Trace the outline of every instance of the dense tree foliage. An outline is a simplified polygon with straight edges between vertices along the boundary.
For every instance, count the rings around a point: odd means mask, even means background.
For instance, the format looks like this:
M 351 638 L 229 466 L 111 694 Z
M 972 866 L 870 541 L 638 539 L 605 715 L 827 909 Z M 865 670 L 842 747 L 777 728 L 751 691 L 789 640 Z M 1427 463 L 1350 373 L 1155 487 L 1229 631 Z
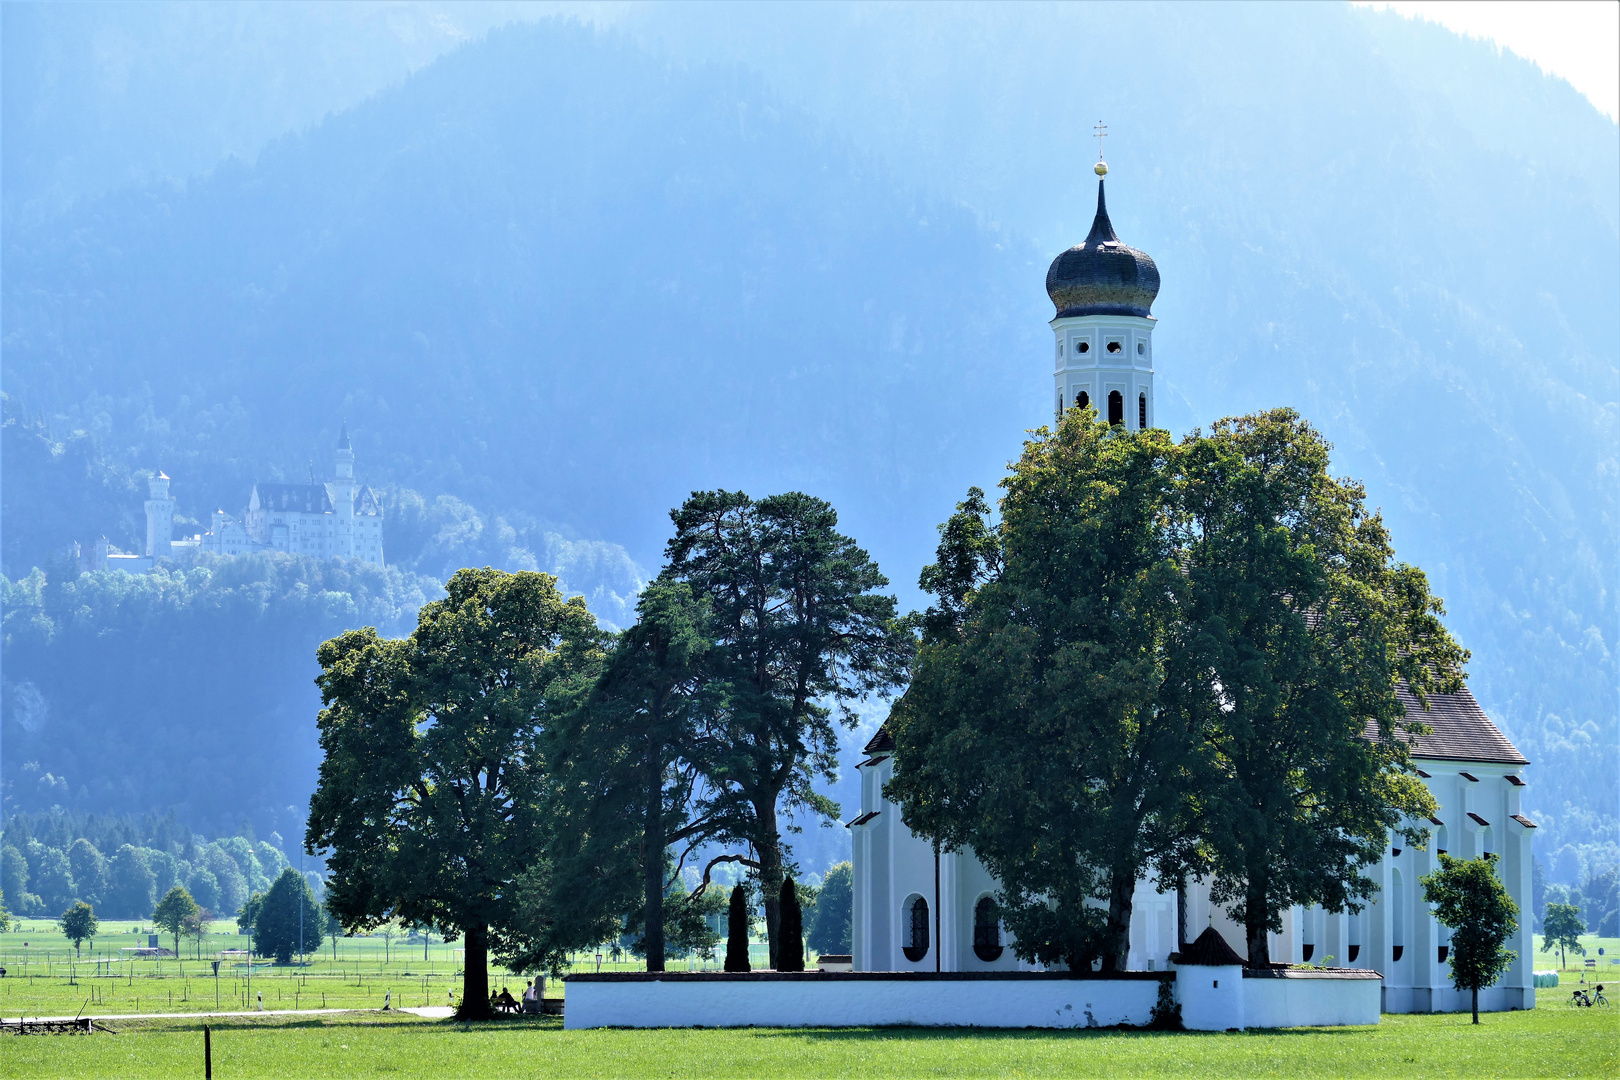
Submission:
M 1074 968 L 1125 964 L 1133 885 L 1144 870 L 1171 889 L 1190 871 L 1210 873 L 1213 896 L 1245 924 L 1250 962 L 1268 963 L 1266 934 L 1293 903 L 1354 908 L 1375 888 L 1361 869 L 1378 857 L 1387 834 L 1429 814 L 1434 803 L 1413 772 L 1403 735 L 1422 719 L 1405 716 L 1395 691 L 1403 681 L 1418 694 L 1458 686 L 1463 653 L 1445 632 L 1421 571 L 1395 562 L 1383 522 L 1363 509 L 1360 487 L 1329 478 L 1327 443 L 1287 409 L 1226 422 L 1174 445 L 1163 432 L 1110 430 L 1088 410 L 1071 410 L 1055 431 L 1037 431 L 1005 480 L 999 525 L 977 489 L 942 528 L 939 556 L 921 582 L 938 600 L 922 619 L 924 637 L 914 680 L 888 721 L 896 743 L 896 773 L 889 787 L 913 829 L 947 847 L 971 847 L 1002 884 L 1002 908 L 1021 955 Z
M 5 667 L 3 736 L 8 754 L 7 809 L 44 811 L 55 804 L 82 812 L 143 814 L 154 807 L 175 808 L 184 820 L 215 833 L 233 829 L 244 818 L 290 830 L 302 822 L 285 808 L 307 797 L 315 766 L 306 724 L 318 701 L 310 682 L 317 671 L 311 657 L 319 642 L 355 626 L 408 626 L 419 606 L 440 591 L 437 582 L 393 569 L 277 554 L 230 558 L 201 557 L 196 566 L 135 575 L 113 570 L 84 575 L 67 565 L 0 582 L 0 646 Z M 108 753 L 108 747 L 128 747 L 129 753 Z
M 176 884 L 183 885 L 199 904 L 217 911 L 235 911 L 253 890 L 263 891 L 289 861 L 276 844 L 235 835 L 209 840 L 186 829 L 172 813 L 164 817 L 102 816 L 58 809 L 36 814 L 16 814 L 5 821 L 5 844 L 0 847 L 0 887 L 10 890 L 20 913 L 37 915 L 58 909 L 76 898 L 92 902 L 101 913 L 116 918 L 145 918 L 158 899 Z
M 807 939 L 808 946 L 819 954 L 847 954 L 851 953 L 853 884 L 852 865 L 848 862 L 840 862 L 829 869 L 818 892 L 816 905 Z
M 1491 853 L 1469 861 L 1442 853 L 1438 856 L 1441 868 L 1421 878 L 1424 902 L 1433 905 L 1436 921 L 1452 930 L 1451 944 L 1447 962 L 1454 987 L 1471 993 L 1473 1024 L 1479 1024 L 1478 992 L 1496 982 L 1518 955 L 1505 947 L 1518 928 L 1518 908 L 1496 871 L 1497 856 Z
M 422 608 L 416 630 L 408 639 L 384 640 L 373 630 L 352 631 L 321 645 L 321 746 L 325 754 L 304 840 L 309 851 L 331 850 L 327 905 L 351 933 L 394 919 L 464 937 L 464 1011 L 473 1016 L 487 1012 L 489 950 L 521 952 L 525 965 L 555 964 L 567 947 L 589 943 L 548 936 L 548 911 L 534 905 L 549 895 L 544 859 L 549 834 L 546 735 L 556 699 L 574 708 L 581 688 L 593 684 L 601 664 L 601 634 L 581 599 L 563 601 L 552 576 L 533 572 L 508 573 L 488 569 L 459 571 L 446 586 L 447 597 Z
M 970 846 L 1002 884 L 1005 920 L 1028 955 L 1081 970 L 1098 957 L 1107 971 L 1125 968 L 1133 891 L 1144 870 L 1174 883 L 1187 854 L 1197 722 L 1166 684 L 1178 646 L 1187 583 L 1177 564 L 1176 449 L 1166 433 L 1112 431 L 1088 410 L 1072 410 L 1055 433 L 1033 438 L 1005 481 L 1000 526 L 992 526 L 982 493 L 975 488 L 943 529 L 939 555 L 921 582 L 939 601 L 924 617 L 925 639 L 913 683 L 888 721 L 898 749 L 891 793 L 903 803 L 909 826 L 951 848 Z M 1100 921 L 1091 907 L 1097 897 L 1107 901 Z
M 1402 682 L 1417 696 L 1460 688 L 1465 654 L 1442 625 L 1443 608 L 1420 569 L 1397 562 L 1382 516 L 1367 511 L 1362 486 L 1330 477 L 1328 442 L 1289 409 L 1221 421 L 1183 444 L 1186 510 L 1191 528 L 1184 554 L 1190 586 L 1183 672 L 1203 674 L 1214 694 L 1203 732 L 1215 755 L 1214 782 L 1198 820 L 1215 868 L 1212 896 L 1245 925 L 1250 963 L 1269 964 L 1268 932 L 1281 931 L 1281 913 L 1291 905 L 1316 903 L 1337 911 L 1370 898 L 1377 885 L 1360 869 L 1378 860 L 1392 827 L 1417 844 L 1426 833 L 1405 823 L 1430 817 L 1436 804 L 1413 770 L 1403 733 L 1422 717 L 1407 717 L 1395 691 Z
M 741 861 L 757 873 L 763 893 L 768 941 L 774 967 L 778 942 L 780 893 L 788 859 L 780 818 L 803 813 L 813 821 L 837 815 L 838 807 L 813 787 L 817 778 L 835 776 L 838 742 L 835 725 L 854 726 L 850 703 L 901 684 L 911 652 L 911 639 L 897 619 L 894 599 L 877 592 L 889 583 L 866 552 L 837 530 L 837 514 L 827 502 L 798 492 L 755 500 L 740 492 L 696 492 L 671 514 L 676 528 L 659 581 L 684 586 L 709 610 L 706 674 L 719 702 L 699 764 L 713 789 L 702 806 L 722 839 L 751 849 Z
M 171 934 L 175 944 L 175 954 L 179 955 L 179 937 L 187 921 L 198 913 L 199 907 L 183 886 L 174 885 L 158 903 L 152 915 L 153 924 Z
M 64 911 L 59 918 L 59 924 L 63 934 L 74 944 L 76 956 L 80 953 L 83 941 L 94 938 L 99 928 L 99 921 L 91 904 L 77 900 L 73 905 Z
M 302 956 L 317 950 L 323 941 L 326 922 L 325 913 L 305 879 L 293 867 L 287 867 L 258 900 L 252 912 L 252 948 L 257 955 L 274 957 L 277 964 L 289 964 L 294 955 Z
M 1587 928 L 1578 907 L 1572 904 L 1549 903 L 1543 921 L 1544 942 L 1542 948 L 1547 951 L 1559 950 L 1559 968 L 1565 967 L 1565 953 L 1570 950 L 1584 956 L 1585 950 L 1579 939 Z

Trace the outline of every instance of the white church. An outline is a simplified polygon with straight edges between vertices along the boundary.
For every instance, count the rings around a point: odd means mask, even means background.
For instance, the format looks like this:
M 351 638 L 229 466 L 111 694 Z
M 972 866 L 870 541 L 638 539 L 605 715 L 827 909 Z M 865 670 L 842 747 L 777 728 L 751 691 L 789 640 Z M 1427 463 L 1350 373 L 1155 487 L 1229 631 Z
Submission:
M 344 424 L 334 451 L 334 477 L 331 481 L 302 484 L 255 483 L 240 520 L 218 509 L 211 517 L 207 531 L 177 540 L 174 536 L 174 502 L 169 491 L 170 478 L 160 471 L 148 480 L 149 496 L 145 503 L 147 527 L 144 554 L 130 554 L 114 551 L 103 537 L 92 555 L 82 561 L 87 570 L 122 569 L 131 572 L 148 572 L 165 561 L 188 564 L 202 550 L 226 556 L 275 551 L 326 559 L 338 557 L 383 566 L 382 506 L 374 491 L 354 478 L 355 455 Z
M 1533 1007 L 1531 900 L 1531 837 L 1536 825 L 1520 813 L 1525 758 L 1499 731 L 1466 688 L 1454 695 L 1431 695 L 1428 713 L 1408 695 L 1403 702 L 1433 730 L 1413 747 L 1420 775 L 1439 804 L 1427 850 L 1405 848 L 1395 835 L 1370 873 L 1380 885 L 1374 899 L 1355 915 L 1295 906 L 1270 944 L 1273 960 L 1380 972 L 1383 1012 L 1466 1011 L 1469 996 L 1451 989 L 1446 968 L 1449 936 L 1421 899 L 1420 878 L 1438 867 L 1437 852 L 1468 858 L 1491 852 L 1500 855 L 1499 870 L 1521 913 L 1514 964 L 1496 986 L 1480 994 L 1480 1008 L 1500 1011 Z M 993 902 L 998 885 L 971 851 L 940 853 L 905 827 L 900 808 L 882 796 L 894 768 L 892 738 L 880 728 L 861 763 L 861 813 L 848 823 L 854 844 L 853 967 L 856 972 L 979 972 L 1040 970 L 1016 959 Z M 1153 302 L 1159 290 L 1159 273 L 1151 257 L 1120 242 L 1109 220 L 1100 179 L 1096 217 L 1086 241 L 1059 254 L 1047 273 L 1047 290 L 1054 305 L 1054 411 L 1093 404 L 1108 421 L 1146 429 L 1154 424 Z M 1128 966 L 1137 971 L 1165 971 L 1192 939 L 1212 927 L 1241 950 L 1245 930 L 1210 902 L 1208 884 L 1194 881 L 1182 895 L 1143 879 L 1134 894 Z

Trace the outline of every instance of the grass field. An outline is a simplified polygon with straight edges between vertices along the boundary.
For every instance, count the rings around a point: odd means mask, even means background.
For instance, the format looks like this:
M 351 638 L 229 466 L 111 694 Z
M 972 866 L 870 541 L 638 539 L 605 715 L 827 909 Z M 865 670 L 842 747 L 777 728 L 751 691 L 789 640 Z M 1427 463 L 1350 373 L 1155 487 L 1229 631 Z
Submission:
M 1527 1012 L 1488 1015 L 1474 1028 L 1466 1015 L 1386 1016 L 1379 1027 L 1232 1033 L 1047 1032 L 904 1029 L 677 1031 L 563 1031 L 556 1019 L 526 1019 L 475 1025 L 368 1014 L 332 1019 L 257 1018 L 213 1023 L 214 1070 L 217 1078 L 330 1075 L 638 1077 L 1228 1076 L 1579 1077 L 1616 1075 L 1620 1011 L 1577 1010 L 1554 1006 Z M 21 1077 L 132 1077 L 202 1075 L 203 1037 L 199 1020 L 178 1018 L 114 1024 L 118 1035 L 0 1037 L 0 1074 Z
M 358 1013 L 316 1017 L 265 1016 L 211 1021 L 218 1077 L 406 1074 L 416 1076 L 954 1076 L 1003 1075 L 1152 1076 L 1620 1076 L 1620 1005 L 1611 1010 L 1572 1010 L 1561 995 L 1544 991 L 1533 1013 L 1487 1014 L 1478 1029 L 1464 1016 L 1386 1016 L 1377 1028 L 1173 1035 L 1131 1032 L 1066 1033 L 919 1029 L 564 1032 L 556 1019 L 535 1017 L 471 1026 L 394 1014 Z M 246 939 L 222 933 L 202 942 L 202 961 L 185 941 L 186 958 L 102 963 L 147 940 L 116 923 L 77 961 L 54 923 L 30 919 L 19 932 L 0 935 L 0 1016 L 77 1014 L 109 1016 L 139 1012 L 173 1012 L 172 1019 L 111 1022 L 118 1035 L 0 1037 L 0 1077 L 201 1075 L 201 1020 L 183 1015 L 216 1008 L 207 958 Z M 395 1006 L 441 1005 L 461 987 L 455 946 L 437 942 L 406 944 L 374 938 L 343 938 L 300 969 L 255 963 L 252 984 L 268 1010 L 318 1007 L 377 1008 L 388 990 Z M 226 962 L 218 986 L 221 1009 L 248 1007 L 245 966 Z M 1601 975 L 1620 986 L 1620 969 L 1611 968 L 1620 940 L 1583 940 Z M 603 970 L 638 970 L 641 964 L 604 957 Z M 1578 981 L 1583 958 L 1571 955 L 1563 983 Z M 523 978 L 494 971 L 493 983 L 519 989 Z M 1539 953 L 1536 968 L 1555 968 L 1557 957 Z M 595 954 L 578 957 L 578 967 L 595 970 Z
M 246 950 L 249 939 L 234 933 L 209 935 L 200 945 L 182 938 L 180 957 L 157 960 L 128 960 L 123 950 L 149 944 L 146 933 L 133 933 L 132 921 L 103 922 L 103 931 L 78 957 L 53 920 L 27 919 L 13 932 L 0 935 L 0 965 L 7 973 L 0 981 L 0 1017 L 89 1014 L 96 1015 L 160 1012 L 186 1013 L 253 1008 L 262 993 L 265 1009 L 381 1007 L 388 993 L 394 1006 L 444 1005 L 461 998 L 461 962 L 457 943 L 388 941 L 381 936 L 342 938 L 311 954 L 305 967 L 274 965 L 265 960 L 254 960 L 250 994 L 247 966 L 243 960 L 224 960 L 217 983 L 209 962 L 223 950 Z M 508 986 L 516 997 L 526 978 L 493 966 L 492 986 Z M 629 957 L 616 961 L 606 954 L 600 970 L 644 970 L 644 964 Z M 580 954 L 575 968 L 596 971 L 595 954 Z M 753 946 L 755 966 L 765 965 L 765 945 Z M 564 993 L 560 980 L 547 983 L 548 998 Z M 671 961 L 671 970 L 686 970 L 687 960 Z M 718 960 L 692 965 L 718 969 Z M 172 938 L 162 935 L 163 948 L 173 948 Z

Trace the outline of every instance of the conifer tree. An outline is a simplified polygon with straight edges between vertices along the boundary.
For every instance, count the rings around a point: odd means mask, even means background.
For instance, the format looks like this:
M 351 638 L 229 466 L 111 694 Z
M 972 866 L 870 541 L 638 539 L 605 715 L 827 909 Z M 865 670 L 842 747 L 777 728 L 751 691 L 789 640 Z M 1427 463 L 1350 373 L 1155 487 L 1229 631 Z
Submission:
M 747 972 L 751 970 L 749 955 L 749 915 L 745 888 L 739 883 L 731 892 L 728 911 L 728 930 L 724 968 L 725 972 Z
M 912 639 L 896 615 L 895 599 L 878 591 L 889 584 L 867 552 L 837 530 L 837 512 L 826 501 L 796 492 L 755 500 L 740 492 L 696 492 L 671 514 L 675 527 L 660 582 L 685 584 L 709 610 L 706 679 L 719 705 L 699 765 L 716 789 L 701 807 L 721 838 L 752 849 L 753 856 L 723 855 L 756 871 L 762 889 L 767 937 L 773 965 L 780 938 L 780 891 L 788 856 L 778 821 L 785 812 L 835 818 L 838 805 L 814 789 L 815 779 L 836 777 L 838 741 L 835 725 L 855 726 L 851 703 L 901 685 L 912 654 Z
M 780 896 L 781 913 L 780 930 L 781 939 L 776 970 L 788 972 L 801 972 L 805 970 L 802 911 L 794 878 L 790 875 L 784 878 Z

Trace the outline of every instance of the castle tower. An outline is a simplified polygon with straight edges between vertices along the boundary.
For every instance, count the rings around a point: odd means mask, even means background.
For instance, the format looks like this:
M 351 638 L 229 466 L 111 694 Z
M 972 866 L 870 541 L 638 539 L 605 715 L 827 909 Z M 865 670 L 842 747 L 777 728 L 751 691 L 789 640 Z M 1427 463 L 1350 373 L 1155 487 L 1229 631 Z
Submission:
M 1054 408 L 1059 418 L 1066 409 L 1090 405 L 1097 409 L 1100 419 L 1135 430 L 1154 426 L 1154 398 L 1151 306 L 1161 285 L 1157 268 L 1150 256 L 1119 241 L 1108 217 L 1104 189 L 1105 164 L 1099 160 L 1095 168 L 1099 181 L 1097 211 L 1087 240 L 1058 255 L 1049 268 L 1046 287 L 1057 313 L 1050 323 L 1056 337 Z
M 147 527 L 145 554 L 150 557 L 168 557 L 171 553 L 173 529 L 174 503 L 169 494 L 170 478 L 161 472 L 149 479 L 149 497 L 145 504 Z
M 336 553 L 346 558 L 356 558 L 356 549 L 354 523 L 354 507 L 357 489 L 354 477 L 354 453 L 344 422 L 334 453 L 335 469 L 335 479 L 329 490 L 335 517 Z

